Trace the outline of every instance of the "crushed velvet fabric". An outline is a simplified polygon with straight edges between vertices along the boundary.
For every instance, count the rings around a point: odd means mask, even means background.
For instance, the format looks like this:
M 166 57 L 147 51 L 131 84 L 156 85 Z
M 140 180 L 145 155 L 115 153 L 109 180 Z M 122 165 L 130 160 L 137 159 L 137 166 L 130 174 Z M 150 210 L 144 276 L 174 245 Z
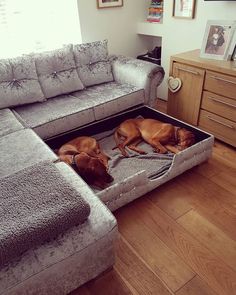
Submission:
M 0 178 L 4 176 L 8 175 L 23 169 L 23 168 L 28 167 L 40 162 L 48 160 L 52 162 L 58 159 L 57 157 L 51 150 L 32 130 L 28 129 L 22 129 L 24 130 L 17 131 L 0 138 Z
M 34 61 L 30 56 L 23 56 L 19 57 L 10 59 L 4 59 L 0 60 L 0 109 L 13 106 L 45 101 L 45 98 L 39 83 Z
M 144 89 L 145 95 L 145 104 L 152 106 L 154 105 L 155 100 L 157 96 L 157 88 L 163 80 L 164 76 L 164 70 L 161 66 L 145 61 L 133 58 L 122 56 L 116 56 L 114 55 L 109 57 L 112 64 L 112 69 L 114 78 L 116 82 L 123 83 L 127 83 L 138 87 Z
M 73 49 L 74 53 L 76 66 L 78 74 L 81 80 L 86 87 L 112 81 L 114 80 L 109 59 L 108 58 L 107 39 L 102 41 L 98 41 L 89 43 L 73 45 Z
M 72 228 L 54 240 L 28 251 L 17 260 L 11 263 L 0 271 L 0 294 L 8 295 L 35 294 L 39 295 L 66 294 L 96 276 L 107 268 L 112 266 L 114 262 L 114 254 L 113 243 L 117 236 L 117 226 L 115 218 L 107 208 L 93 193 L 86 184 L 70 167 L 63 163 L 59 163 L 55 165 L 61 173 L 66 179 L 90 205 L 91 212 L 87 220 L 82 224 Z
M 131 107 L 136 106 L 140 104 L 143 104 L 144 100 L 144 94 L 143 90 L 135 86 L 128 84 L 122 84 L 114 82 L 109 82 L 111 83 L 106 83 L 99 85 L 87 88 L 86 91 L 80 92 L 75 92 L 70 94 L 79 98 L 85 102 L 89 106 L 93 106 L 94 114 L 96 120 L 104 118 L 125 110 Z
M 53 163 L 43 162 L 27 168 L 0 179 L 0 190 L 1 194 L 0 203 L 0 268 L 33 247 L 40 245 L 47 241 L 51 240 L 72 227 L 83 223 L 87 218 L 90 212 L 90 208 L 88 204 L 72 186 L 68 183 L 55 166 Z
M 24 129 L 24 128 L 20 122 L 17 119 L 13 113 L 10 109 L 4 109 L 0 110 L 0 137 L 19 130 Z
M 85 90 L 71 93 L 70 95 L 56 97 L 49 100 L 42 104 L 36 104 L 20 107 L 14 109 L 27 126 L 34 128 L 35 132 L 43 138 L 48 138 L 55 135 L 76 128 L 104 117 L 109 116 L 133 106 L 143 103 L 144 99 L 143 90 L 131 85 L 112 82 L 90 87 Z
M 48 98 L 67 93 L 74 91 L 83 89 L 84 87 L 80 79 L 79 78 L 76 70 L 74 58 L 71 45 L 63 48 L 34 55 L 36 67 L 42 89 L 46 98 Z

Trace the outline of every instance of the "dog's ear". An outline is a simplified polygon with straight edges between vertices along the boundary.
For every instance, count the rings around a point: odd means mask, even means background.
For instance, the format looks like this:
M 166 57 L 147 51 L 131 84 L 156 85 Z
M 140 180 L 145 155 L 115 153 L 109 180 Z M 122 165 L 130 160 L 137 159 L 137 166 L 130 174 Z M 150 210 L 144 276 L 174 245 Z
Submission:
M 94 186 L 100 188 L 101 189 L 105 189 L 107 185 L 105 182 L 97 180 L 96 179 L 93 183 Z
M 72 156 L 70 155 L 60 155 L 59 158 L 60 160 L 70 165 L 72 164 Z

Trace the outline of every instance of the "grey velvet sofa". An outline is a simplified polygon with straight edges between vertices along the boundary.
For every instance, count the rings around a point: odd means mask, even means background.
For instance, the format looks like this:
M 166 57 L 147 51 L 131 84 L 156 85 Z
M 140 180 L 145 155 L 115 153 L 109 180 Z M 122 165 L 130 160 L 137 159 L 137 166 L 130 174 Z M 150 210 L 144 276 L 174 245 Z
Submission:
M 68 45 L 61 49 L 49 52 L 0 61 L 0 181 L 5 177 L 9 177 L 43 163 L 47 163 L 55 167 L 64 178 L 90 205 L 91 212 L 87 220 L 82 224 L 73 227 L 53 240 L 45 242 L 27 251 L 15 260 L 0 268 L 0 295 L 31 294 L 66 294 L 98 275 L 114 264 L 114 251 L 113 244 L 117 237 L 117 225 L 114 217 L 107 208 L 81 178 L 66 164 L 59 162 L 57 155 L 42 141 L 85 125 L 108 117 L 120 112 L 141 104 L 153 104 L 156 96 L 156 89 L 163 79 L 164 73 L 162 67 L 146 62 L 121 56 L 108 56 L 106 41 L 85 44 L 75 45 Z M 24 188 L 24 181 L 30 182 L 30 178 L 21 182 Z

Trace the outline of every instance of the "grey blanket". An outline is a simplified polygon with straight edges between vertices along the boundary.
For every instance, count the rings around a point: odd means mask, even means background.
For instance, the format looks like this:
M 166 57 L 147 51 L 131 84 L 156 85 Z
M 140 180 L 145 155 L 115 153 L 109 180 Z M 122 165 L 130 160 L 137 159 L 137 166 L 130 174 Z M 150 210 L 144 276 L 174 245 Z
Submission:
M 75 189 L 71 187 L 57 169 L 50 163 L 46 162 L 30 167 L 0 179 L 0 267 L 13 259 L 19 256 L 27 250 L 44 242 L 54 238 L 59 234 L 64 232 L 71 227 L 79 224 L 85 221 L 90 212 L 90 207 L 82 198 Z
M 114 178 L 114 182 L 109 185 L 113 185 L 115 183 L 120 182 L 134 174 L 145 169 L 148 179 L 154 179 L 159 177 L 168 171 L 172 163 L 174 155 L 172 153 L 162 154 L 154 153 L 152 147 L 144 142 L 141 142 L 137 147 L 143 150 L 148 154 L 144 155 L 141 155 L 127 148 L 126 150 L 129 154 L 129 158 L 125 158 L 121 153 L 119 149 L 112 150 L 115 145 L 113 134 L 114 134 L 114 130 L 97 134 L 99 135 L 94 136 L 98 141 L 102 150 L 112 158 L 109 161 L 109 167 L 110 173 Z

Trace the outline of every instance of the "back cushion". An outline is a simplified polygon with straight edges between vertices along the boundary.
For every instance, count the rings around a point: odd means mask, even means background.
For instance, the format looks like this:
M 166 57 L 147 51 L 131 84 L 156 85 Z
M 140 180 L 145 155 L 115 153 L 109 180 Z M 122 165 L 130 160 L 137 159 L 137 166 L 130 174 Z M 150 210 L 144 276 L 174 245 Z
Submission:
M 63 48 L 51 51 L 45 52 L 35 55 L 35 59 L 36 67 L 39 78 L 40 83 L 44 94 L 46 98 L 54 97 L 55 96 L 72 92 L 78 90 L 85 89 L 80 79 L 76 70 L 75 62 L 73 53 L 71 45 Z
M 9 59 L 0 60 L 0 109 L 3 108 L 20 105 L 27 104 L 35 102 L 45 101 L 45 97 L 40 86 L 37 75 L 34 61 L 29 55 L 20 57 Z
M 114 81 L 112 72 L 111 65 L 108 59 L 107 40 L 103 40 L 105 41 L 100 41 L 84 44 L 73 45 L 74 52 L 77 71 L 80 78 L 83 83 L 85 87 L 112 81 Z

